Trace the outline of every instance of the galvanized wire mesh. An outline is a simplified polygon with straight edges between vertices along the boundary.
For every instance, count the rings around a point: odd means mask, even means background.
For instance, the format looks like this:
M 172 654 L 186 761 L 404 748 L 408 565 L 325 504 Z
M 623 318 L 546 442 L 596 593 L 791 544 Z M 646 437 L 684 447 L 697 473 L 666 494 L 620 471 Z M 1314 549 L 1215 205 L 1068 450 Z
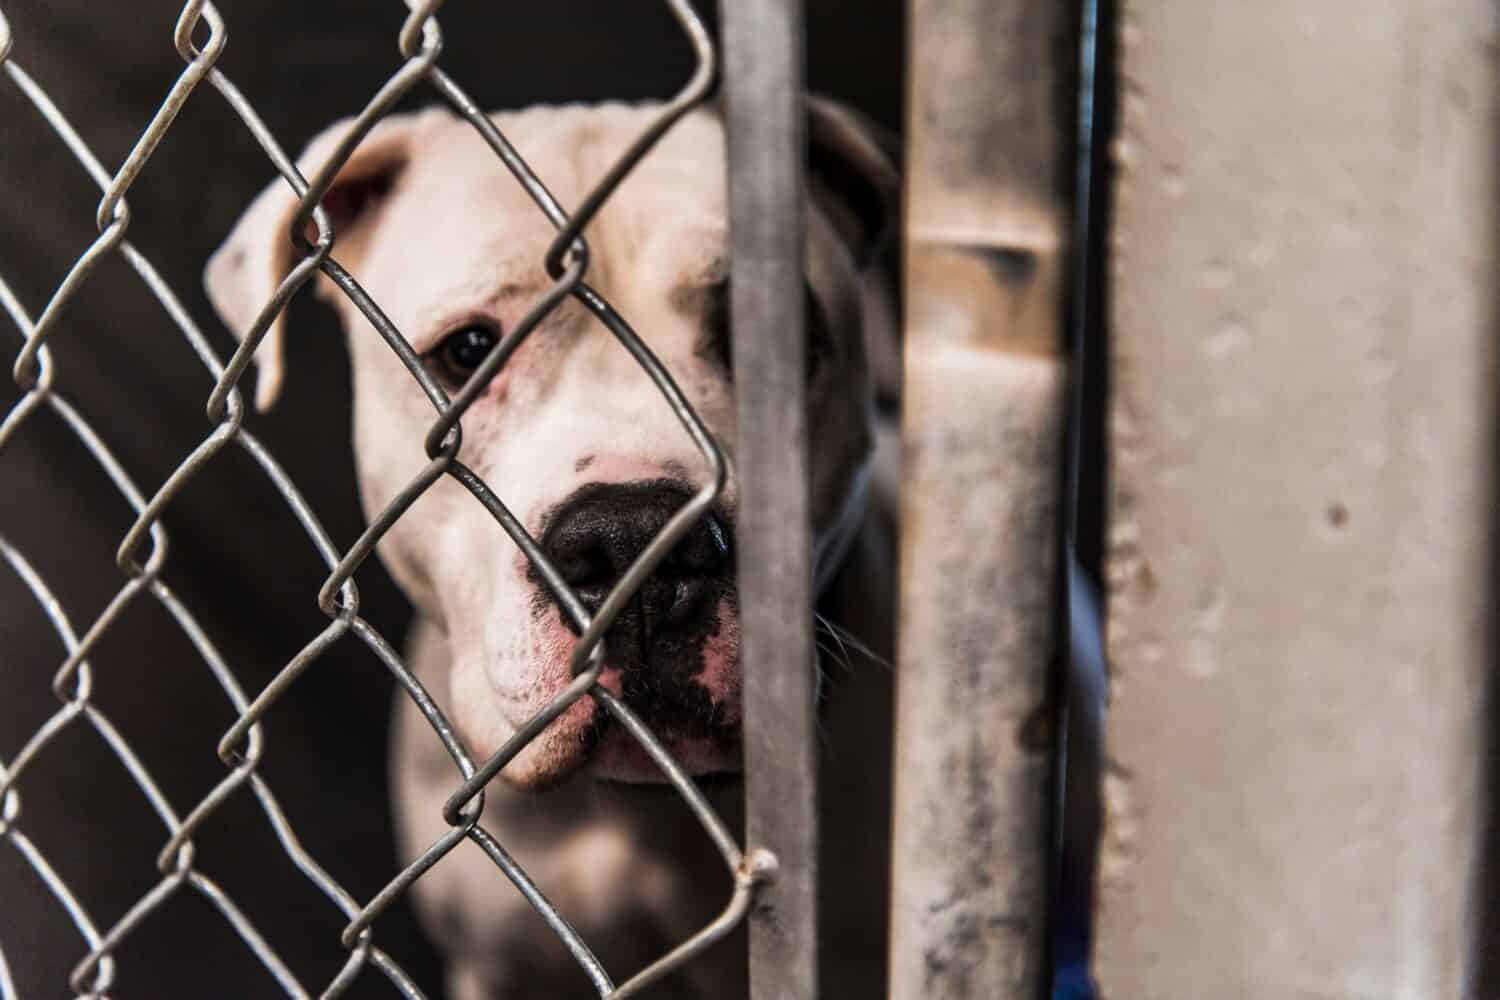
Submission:
M 705 99 L 715 74 L 712 41 L 686 0 L 664 0 L 697 56 L 692 78 L 570 214 L 438 61 L 444 45 L 436 14 L 442 0 L 413 1 L 396 43 L 404 61 L 367 104 L 325 165 L 305 179 L 241 92 L 215 65 L 228 37 L 223 17 L 209 0 L 188 0 L 175 23 L 174 45 L 186 65 L 118 170 L 107 172 L 44 90 L 15 62 L 9 25 L 0 9 L 0 66 L 103 192 L 96 214 L 98 233 L 35 319 L 0 277 L 0 304 L 24 337 L 12 374 L 23 395 L 0 422 L 0 452 L 39 408 L 51 408 L 104 471 L 136 516 L 116 553 L 124 584 L 82 636 L 21 549 L 0 533 L 0 553 L 51 622 L 65 654 L 52 684 L 61 705 L 0 770 L 0 836 L 30 865 L 76 927 L 86 951 L 70 976 L 77 996 L 104 997 L 121 973 L 111 953 L 156 909 L 186 888 L 207 898 L 288 996 L 310 993 L 225 892 L 194 864 L 193 835 L 232 795 L 253 795 L 287 856 L 348 920 L 340 940 L 349 957 L 320 995 L 337 997 L 371 965 L 403 996 L 422 996 L 418 987 L 375 941 L 374 924 L 391 903 L 462 840 L 475 842 L 561 938 L 601 996 L 628 997 L 690 959 L 730 930 L 746 914 L 761 865 L 747 858 L 687 774 L 628 707 L 597 683 L 605 658 L 604 633 L 651 571 L 720 496 L 728 475 L 726 459 L 671 377 L 622 316 L 586 282 L 590 251 L 582 232 L 626 175 L 681 116 Z M 608 328 L 656 385 L 709 466 L 708 483 L 670 519 L 592 616 L 499 496 L 458 458 L 465 411 L 530 333 L 569 297 L 577 300 Z M 558 231 L 544 259 L 553 283 L 451 399 L 399 331 L 333 255 L 334 234 L 319 202 L 364 136 L 401 98 L 425 81 L 470 123 Z M 646 751 L 685 800 L 722 856 L 733 894 L 715 921 L 619 985 L 502 844 L 502 835 L 480 825 L 486 783 L 575 700 L 592 696 Z M 575 680 L 487 760 L 478 763 L 401 656 L 361 614 L 354 575 L 382 537 L 423 492 L 445 475 L 461 483 L 526 554 L 581 633 L 571 664 Z M 369 901 L 354 900 L 304 849 L 257 766 L 266 748 L 261 721 L 331 645 L 351 635 L 375 653 L 425 717 L 450 754 L 461 782 L 444 805 L 447 831 Z M 266 446 L 244 427 L 240 381 L 257 346 L 294 293 L 321 270 L 361 311 L 419 384 L 437 414 L 425 439 L 427 464 L 346 552 L 339 551 L 304 497 Z M 301 201 L 290 231 L 303 252 L 227 363 L 219 358 L 167 283 L 126 236 L 131 217 L 126 195 L 177 116 L 205 80 L 227 102 Z M 198 622 L 161 578 L 169 540 L 159 517 L 192 478 L 208 472 L 214 456 L 232 444 L 248 453 L 283 499 L 330 572 L 316 599 L 330 621 L 253 699 Z M 91 423 L 53 389 L 55 346 L 63 354 L 68 336 L 57 336 L 57 317 L 103 258 L 119 254 L 159 302 L 214 381 L 205 409 L 213 429 L 150 496 L 140 490 Z M 228 773 L 208 795 L 181 813 L 167 799 L 124 735 L 93 697 L 90 653 L 130 603 L 158 601 L 189 639 L 239 717 L 217 747 Z M 161 880 L 110 926 L 102 925 L 49 863 L 42 846 L 27 835 L 17 781 L 64 729 L 89 726 L 115 756 L 163 824 L 168 837 L 156 860 Z M 17 995 L 0 941 L 0 998 Z

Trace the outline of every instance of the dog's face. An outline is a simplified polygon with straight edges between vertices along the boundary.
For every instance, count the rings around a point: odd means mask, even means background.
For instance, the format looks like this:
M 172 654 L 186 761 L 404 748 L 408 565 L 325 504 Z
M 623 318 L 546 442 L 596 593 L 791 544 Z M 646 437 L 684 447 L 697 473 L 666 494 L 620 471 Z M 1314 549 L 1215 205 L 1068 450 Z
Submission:
M 709 475 L 706 462 L 657 388 L 623 346 L 580 302 L 569 298 L 530 335 L 463 417 L 460 461 L 482 478 L 530 532 L 588 608 L 595 610 L 637 555 Z M 338 234 L 334 255 L 374 298 L 450 394 L 551 283 L 542 263 L 555 230 L 478 135 L 450 113 L 436 110 L 386 120 L 361 145 L 324 201 Z M 732 461 L 735 433 L 727 298 L 728 252 L 724 133 L 717 114 L 701 109 L 682 120 L 635 170 L 586 230 L 592 260 L 585 280 L 623 315 L 666 368 Z M 476 755 L 489 755 L 568 684 L 577 633 L 544 582 L 492 515 L 459 483 L 446 476 L 417 500 L 380 542 L 380 555 L 419 610 L 446 630 L 452 658 L 448 696 L 456 722 Z M 813 146 L 806 286 L 778 291 L 806 302 L 814 526 L 823 560 L 833 558 L 856 520 L 870 443 L 869 396 L 855 260 L 894 184 L 888 169 L 849 116 L 819 101 L 809 119 Z M 673 550 L 607 632 L 603 685 L 623 697 L 692 773 L 738 767 L 741 680 L 732 541 L 738 487 L 732 478 L 716 509 Z M 366 516 L 374 517 L 427 463 L 422 443 L 436 413 L 416 382 L 351 301 L 320 278 L 322 291 L 342 313 L 353 365 L 355 457 Z M 494 119 L 563 206 L 575 206 L 660 109 L 609 105 L 534 109 Z M 209 293 L 234 332 L 243 335 L 292 262 L 289 234 L 294 198 L 279 180 L 249 210 L 207 268 Z M 654 766 L 592 699 L 584 696 L 503 771 L 517 785 L 544 786 L 580 769 L 620 780 L 657 780 Z M 261 403 L 268 402 L 281 378 L 281 330 L 274 329 L 259 353 Z M 305 176 L 330 155 L 346 124 L 317 139 L 301 162 Z

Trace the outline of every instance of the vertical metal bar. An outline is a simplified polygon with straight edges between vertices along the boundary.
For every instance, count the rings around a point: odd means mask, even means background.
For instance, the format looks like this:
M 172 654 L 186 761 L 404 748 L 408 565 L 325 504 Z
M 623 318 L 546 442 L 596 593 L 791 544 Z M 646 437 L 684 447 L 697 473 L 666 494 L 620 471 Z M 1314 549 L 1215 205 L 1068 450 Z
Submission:
M 727 0 L 722 4 L 732 253 L 731 311 L 738 424 L 736 459 L 740 495 L 737 556 L 744 672 L 747 845 L 774 853 L 778 867 L 761 889 L 750 919 L 751 994 L 759 1000 L 816 996 L 816 803 L 815 676 L 811 633 L 812 581 L 804 398 L 805 362 L 802 295 L 804 240 L 803 195 L 804 136 L 802 3 L 798 0 Z
M 1454 1000 L 1497 996 L 1474 983 L 1474 966 L 1496 942 L 1475 942 L 1485 871 L 1478 863 L 1479 801 L 1495 781 L 1482 696 L 1493 681 L 1494 553 L 1500 246 L 1500 27 L 1494 0 L 1280 0 L 1250 5 L 1131 0 L 1121 5 L 1121 106 L 1113 267 L 1112 519 L 1108 566 L 1112 690 L 1096 951 L 1099 986 L 1107 997 L 1379 997 Z
M 1048 666 L 1054 610 L 1060 449 L 1066 376 L 1060 345 L 1066 237 L 1067 97 L 1073 67 L 1065 34 L 1074 23 L 1068 4 L 1047 0 L 914 0 L 909 9 L 911 56 L 908 105 L 902 565 L 895 768 L 891 982 L 892 998 L 973 997 L 1038 1000 L 1047 981 L 1047 906 L 1057 705 Z

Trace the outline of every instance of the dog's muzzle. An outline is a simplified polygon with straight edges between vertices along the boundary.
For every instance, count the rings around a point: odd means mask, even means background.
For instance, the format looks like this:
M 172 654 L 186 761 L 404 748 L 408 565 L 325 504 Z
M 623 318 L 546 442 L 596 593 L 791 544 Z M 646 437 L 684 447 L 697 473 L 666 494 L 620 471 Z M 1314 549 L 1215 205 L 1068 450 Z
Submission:
M 683 673 L 681 658 L 693 654 L 716 629 L 719 604 L 733 587 L 733 559 L 729 534 L 720 518 L 711 513 L 704 516 L 651 573 L 623 609 L 605 636 L 608 663 L 626 672 L 647 668 L 671 668 L 673 673 Z M 670 480 L 596 484 L 585 485 L 553 513 L 540 544 L 562 577 L 592 614 L 596 612 L 620 579 L 693 493 L 688 487 Z

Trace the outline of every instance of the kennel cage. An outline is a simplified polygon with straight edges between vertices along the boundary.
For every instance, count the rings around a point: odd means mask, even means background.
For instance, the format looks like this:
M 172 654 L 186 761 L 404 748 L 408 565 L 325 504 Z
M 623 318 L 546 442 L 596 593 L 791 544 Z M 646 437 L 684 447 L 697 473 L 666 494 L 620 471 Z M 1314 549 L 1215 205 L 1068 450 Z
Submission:
M 1100 637 L 1075 628 L 1091 597 L 1072 591 L 1083 401 L 1107 417 L 1110 529 L 1102 553 L 1112 667 L 1108 758 L 1101 758 L 1104 824 L 1093 958 L 1103 996 L 1491 996 L 1496 978 L 1493 797 L 1494 495 L 1500 18 L 1487 0 L 1239 7 L 1175 1 L 1066 6 L 1025 0 L 936 0 L 899 6 L 739 0 L 718 13 L 677 0 L 631 8 L 572 0 L 471 31 L 464 3 L 189 3 L 0 5 L 0 298 L 16 354 L 0 432 L 4 632 L 0 695 L 0 997 L 68 984 L 76 994 L 359 995 L 385 984 L 409 996 L 441 978 L 414 925 L 405 892 L 460 844 L 483 851 L 578 958 L 581 985 L 607 997 L 643 990 L 745 924 L 756 996 L 816 995 L 818 908 L 819 838 L 812 607 L 797 304 L 769 293 L 800 273 L 802 84 L 859 80 L 905 131 L 903 493 L 889 975 L 891 996 L 1038 996 L 1052 978 L 1057 887 L 1055 785 L 1099 744 L 1069 740 L 1098 699 L 1063 680 L 1053 650 L 1084 657 Z M 319 232 L 262 315 L 259 332 L 316 271 L 334 278 L 406 362 L 411 348 L 338 261 L 316 203 L 337 165 L 300 177 L 274 122 L 302 135 L 354 108 L 365 131 L 408 94 L 447 101 L 558 226 L 548 274 L 617 336 L 719 471 L 724 455 L 637 334 L 586 282 L 586 223 L 678 114 L 711 99 L 719 68 L 730 131 L 735 323 L 766 335 L 735 337 L 747 706 L 747 826 L 741 839 L 627 707 L 594 687 L 588 657 L 610 614 L 581 612 L 580 675 L 564 698 L 597 697 L 658 761 L 722 860 L 721 915 L 641 968 L 606 967 L 472 805 L 519 744 L 475 761 L 393 645 L 407 612 L 366 556 L 421 489 L 455 478 L 533 558 L 539 555 L 494 488 L 456 459 L 459 417 L 503 355 L 454 398 L 432 390 L 435 424 L 403 502 L 359 522 L 337 414 L 295 402 L 257 423 L 240 393 L 252 346 L 226 350 L 189 269 L 272 170 L 286 180 Z M 669 99 L 638 145 L 577 206 L 560 206 L 480 106 L 613 94 Z M 383 719 L 392 684 L 414 699 L 455 758 L 446 834 L 409 866 L 385 856 Z M 1105 134 L 1087 144 L 1094 30 L 1104 37 L 1100 86 L 1120 115 L 1102 188 Z M 716 492 L 706 488 L 625 578 L 613 608 Z M 337 352 L 308 344 L 299 361 L 336 388 Z M 1088 397 L 1083 344 L 1111 382 L 1108 403 Z M 1103 319 L 1110 317 L 1110 354 L 1076 332 Z

